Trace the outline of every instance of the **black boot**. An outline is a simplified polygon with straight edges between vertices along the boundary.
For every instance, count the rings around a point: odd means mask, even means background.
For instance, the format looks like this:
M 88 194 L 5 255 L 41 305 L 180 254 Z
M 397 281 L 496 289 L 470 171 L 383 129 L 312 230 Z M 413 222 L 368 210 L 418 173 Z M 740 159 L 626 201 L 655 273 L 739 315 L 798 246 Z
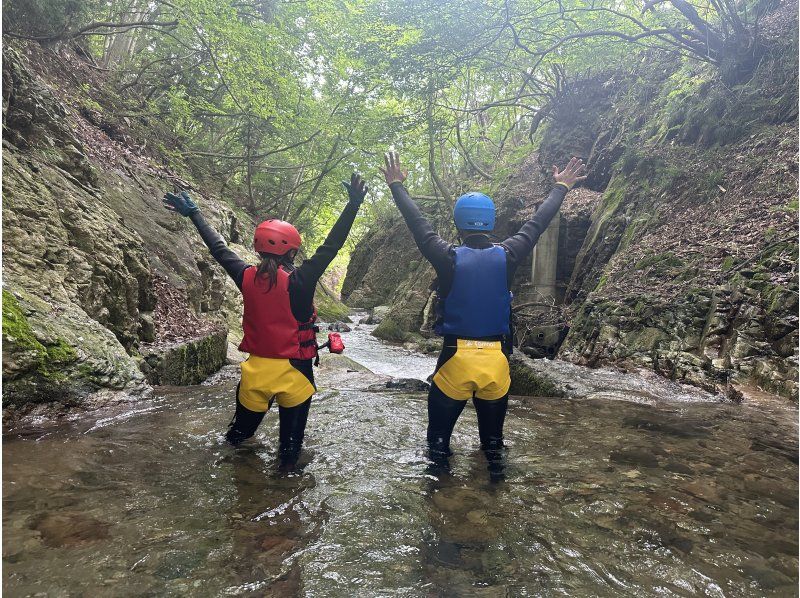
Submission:
M 229 428 L 225 436 L 227 442 L 234 446 L 238 446 L 243 441 L 253 436 L 258 426 L 264 418 L 265 412 L 255 412 L 245 408 L 237 399 L 236 409 L 235 414 L 228 427 Z
M 438 437 L 428 439 L 428 457 L 432 462 L 429 466 L 428 470 L 431 475 L 438 476 L 451 473 L 449 458 L 452 454 L 449 445 L 449 439 Z
M 289 408 L 279 407 L 280 426 L 279 439 L 279 459 L 281 469 L 293 469 L 299 457 L 302 448 L 311 400 L 310 398 L 299 405 Z
M 492 482 L 498 482 L 505 479 L 506 456 L 506 449 L 502 438 L 493 438 L 481 443 L 481 447 L 487 459 L 487 468 Z

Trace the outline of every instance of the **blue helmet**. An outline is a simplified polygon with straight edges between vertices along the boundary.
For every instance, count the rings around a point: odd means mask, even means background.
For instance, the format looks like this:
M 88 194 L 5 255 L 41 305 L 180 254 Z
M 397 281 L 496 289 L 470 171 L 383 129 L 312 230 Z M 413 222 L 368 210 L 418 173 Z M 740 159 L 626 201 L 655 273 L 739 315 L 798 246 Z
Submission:
M 453 214 L 456 227 L 461 230 L 492 231 L 495 225 L 495 206 L 491 198 L 483 193 L 475 192 L 469 192 L 459 197 L 456 202 Z

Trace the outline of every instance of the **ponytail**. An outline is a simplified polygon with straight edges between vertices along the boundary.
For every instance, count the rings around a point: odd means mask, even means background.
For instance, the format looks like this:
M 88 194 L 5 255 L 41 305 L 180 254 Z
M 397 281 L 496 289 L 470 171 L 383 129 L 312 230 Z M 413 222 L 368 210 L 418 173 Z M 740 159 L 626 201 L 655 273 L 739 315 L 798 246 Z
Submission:
M 269 290 L 277 284 L 277 275 L 278 269 L 282 266 L 291 266 L 296 252 L 290 251 L 283 255 L 277 255 L 264 252 L 258 252 L 261 257 L 261 262 L 258 267 L 256 276 L 261 278 L 267 281 L 267 290 Z

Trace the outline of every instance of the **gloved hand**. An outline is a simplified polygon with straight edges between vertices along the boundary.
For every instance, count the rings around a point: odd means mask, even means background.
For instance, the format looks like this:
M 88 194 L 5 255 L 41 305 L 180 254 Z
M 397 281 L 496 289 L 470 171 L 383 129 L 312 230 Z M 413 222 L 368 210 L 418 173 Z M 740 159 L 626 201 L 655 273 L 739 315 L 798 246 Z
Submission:
M 172 193 L 166 193 L 162 200 L 164 207 L 172 211 L 177 212 L 182 216 L 188 216 L 199 211 L 199 207 L 194 202 L 186 191 L 182 191 L 179 196 Z
M 349 197 L 349 201 L 357 205 L 361 205 L 369 189 L 365 182 L 358 173 L 352 173 L 350 183 L 342 181 L 342 184 L 348 192 Z

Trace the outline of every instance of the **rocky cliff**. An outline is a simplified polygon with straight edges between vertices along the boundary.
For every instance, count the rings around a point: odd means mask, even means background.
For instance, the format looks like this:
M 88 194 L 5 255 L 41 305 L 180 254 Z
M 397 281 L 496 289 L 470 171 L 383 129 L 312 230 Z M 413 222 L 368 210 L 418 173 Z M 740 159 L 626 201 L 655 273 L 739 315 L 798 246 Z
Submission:
M 254 257 L 246 245 L 254 225 L 248 214 L 215 197 L 183 175 L 165 148 L 168 138 L 158 123 L 124 115 L 127 106 L 102 89 L 114 89 L 79 58 L 69 52 L 53 53 L 34 44 L 4 47 L 3 64 L 3 404 L 6 417 L 28 412 L 39 403 L 89 406 L 111 400 L 141 396 L 154 384 L 195 384 L 225 364 L 230 343 L 239 335 L 240 299 L 235 286 L 211 258 L 191 223 L 162 209 L 160 199 L 166 189 L 189 188 L 207 217 L 238 253 Z M 326 295 L 320 298 L 327 308 L 342 311 L 334 298 Z
M 577 155 L 586 158 L 591 173 L 583 189 L 571 192 L 560 214 L 554 302 L 555 319 L 568 322 L 570 329 L 559 356 L 588 365 L 609 364 L 651 368 L 667 377 L 730 393 L 732 385 L 750 385 L 797 398 L 798 331 L 797 224 L 797 7 L 785 3 L 764 21 L 762 33 L 770 48 L 750 80 L 730 87 L 712 67 L 641 54 L 631 66 L 571 82 L 556 100 L 538 143 L 503 156 L 488 189 L 498 204 L 498 237 L 514 230 L 546 195 L 549 166 Z M 400 340 L 425 332 L 431 273 L 418 265 L 415 250 L 393 259 L 391 269 L 377 260 L 351 266 L 346 284 L 353 298 L 364 289 L 382 288 L 390 303 L 388 336 Z M 538 302 L 527 267 L 522 267 L 514 284 L 517 303 Z M 379 256 L 383 238 L 400 238 L 402 226 L 394 223 L 384 231 L 373 231 L 364 242 L 370 256 Z M 545 316 L 540 311 L 521 317 L 521 332 L 535 330 Z M 438 224 L 452 238 L 449 222 Z

